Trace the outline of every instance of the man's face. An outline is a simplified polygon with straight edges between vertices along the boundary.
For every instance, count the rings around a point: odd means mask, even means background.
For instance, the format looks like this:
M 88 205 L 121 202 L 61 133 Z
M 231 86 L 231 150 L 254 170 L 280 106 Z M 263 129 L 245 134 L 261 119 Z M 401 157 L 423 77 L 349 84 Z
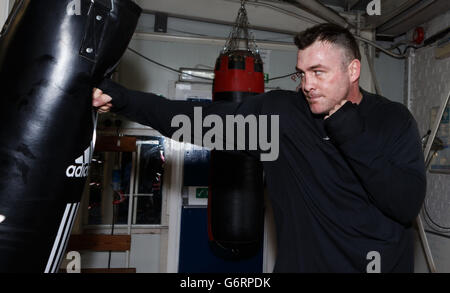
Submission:
M 301 76 L 301 88 L 306 98 L 311 110 L 315 114 L 328 114 L 331 109 L 347 97 L 351 84 L 347 66 L 345 61 L 345 57 L 343 49 L 326 42 L 317 41 L 303 50 L 299 50 L 298 55 L 297 69 Z

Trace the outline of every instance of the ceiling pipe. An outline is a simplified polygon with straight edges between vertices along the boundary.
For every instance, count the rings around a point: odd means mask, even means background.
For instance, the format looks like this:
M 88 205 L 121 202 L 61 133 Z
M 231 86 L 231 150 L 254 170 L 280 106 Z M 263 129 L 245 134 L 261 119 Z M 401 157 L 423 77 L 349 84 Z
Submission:
M 401 12 L 390 19 L 385 23 L 376 28 L 378 32 L 383 32 L 414 17 L 415 15 L 421 11 L 422 11 L 432 4 L 436 2 L 436 0 L 424 0 L 426 1 L 421 1 L 409 7 Z
M 346 20 L 346 19 L 333 10 L 329 8 L 315 0 L 294 0 L 289 2 L 312 13 L 317 16 L 329 22 L 337 24 L 342 26 L 346 28 L 350 28 L 355 27 Z
M 229 26 L 233 26 L 235 22 L 225 21 L 215 19 L 200 17 L 185 15 L 173 13 L 169 13 L 164 11 L 151 10 L 147 9 L 143 9 L 143 14 L 149 14 L 164 13 L 168 15 L 168 17 L 182 19 L 191 21 L 202 22 L 220 25 Z M 276 33 L 290 35 L 295 36 L 297 32 L 293 30 L 292 31 L 288 30 L 279 29 L 271 27 L 249 25 L 249 28 L 253 30 L 257 30 Z

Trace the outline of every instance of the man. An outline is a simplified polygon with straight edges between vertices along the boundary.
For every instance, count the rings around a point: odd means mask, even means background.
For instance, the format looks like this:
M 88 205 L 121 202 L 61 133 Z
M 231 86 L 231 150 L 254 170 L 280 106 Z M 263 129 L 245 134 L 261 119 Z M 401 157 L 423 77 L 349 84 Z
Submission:
M 154 95 L 128 90 L 110 81 L 106 81 L 95 91 L 93 104 L 100 112 L 115 111 L 143 124 L 152 126 L 168 138 L 176 130 L 170 126 L 171 118 L 178 114 L 192 115 L 193 107 L 202 107 L 204 114 L 229 115 L 280 115 L 280 150 L 278 159 L 270 162 L 263 162 L 268 190 L 274 212 L 277 234 L 277 257 L 274 272 L 413 272 L 413 245 L 412 224 L 420 209 L 425 195 L 426 181 L 423 156 L 416 121 L 403 105 L 369 93 L 359 88 L 361 57 L 356 41 L 347 29 L 331 24 L 321 24 L 296 35 L 295 42 L 299 49 L 297 67 L 298 73 L 301 78 L 301 92 L 275 91 L 250 98 L 241 103 L 217 102 L 208 104 L 179 101 L 170 101 Z

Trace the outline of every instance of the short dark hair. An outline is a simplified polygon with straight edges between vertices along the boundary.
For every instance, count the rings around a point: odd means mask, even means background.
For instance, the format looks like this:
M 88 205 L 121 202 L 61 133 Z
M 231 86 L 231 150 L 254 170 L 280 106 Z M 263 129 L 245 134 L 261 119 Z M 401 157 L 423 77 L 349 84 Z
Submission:
M 361 55 L 359 47 L 354 37 L 351 32 L 347 29 L 341 26 L 335 24 L 327 23 L 319 24 L 297 34 L 294 39 L 295 43 L 300 51 L 310 46 L 317 41 L 327 42 L 331 44 L 336 45 L 344 49 L 346 58 L 348 62 L 350 62 L 355 59 L 361 60 Z

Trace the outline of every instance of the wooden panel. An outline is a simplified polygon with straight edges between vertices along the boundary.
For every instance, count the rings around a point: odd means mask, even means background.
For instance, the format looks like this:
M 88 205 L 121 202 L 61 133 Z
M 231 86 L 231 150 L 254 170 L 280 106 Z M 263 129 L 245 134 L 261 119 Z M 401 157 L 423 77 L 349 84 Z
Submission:
M 102 152 L 136 152 L 136 137 L 132 137 L 106 136 L 98 136 L 96 142 L 95 151 Z
M 85 234 L 81 235 L 72 235 L 69 240 L 67 251 L 91 250 L 92 251 L 125 251 L 130 250 L 131 242 L 131 235 L 107 235 Z

